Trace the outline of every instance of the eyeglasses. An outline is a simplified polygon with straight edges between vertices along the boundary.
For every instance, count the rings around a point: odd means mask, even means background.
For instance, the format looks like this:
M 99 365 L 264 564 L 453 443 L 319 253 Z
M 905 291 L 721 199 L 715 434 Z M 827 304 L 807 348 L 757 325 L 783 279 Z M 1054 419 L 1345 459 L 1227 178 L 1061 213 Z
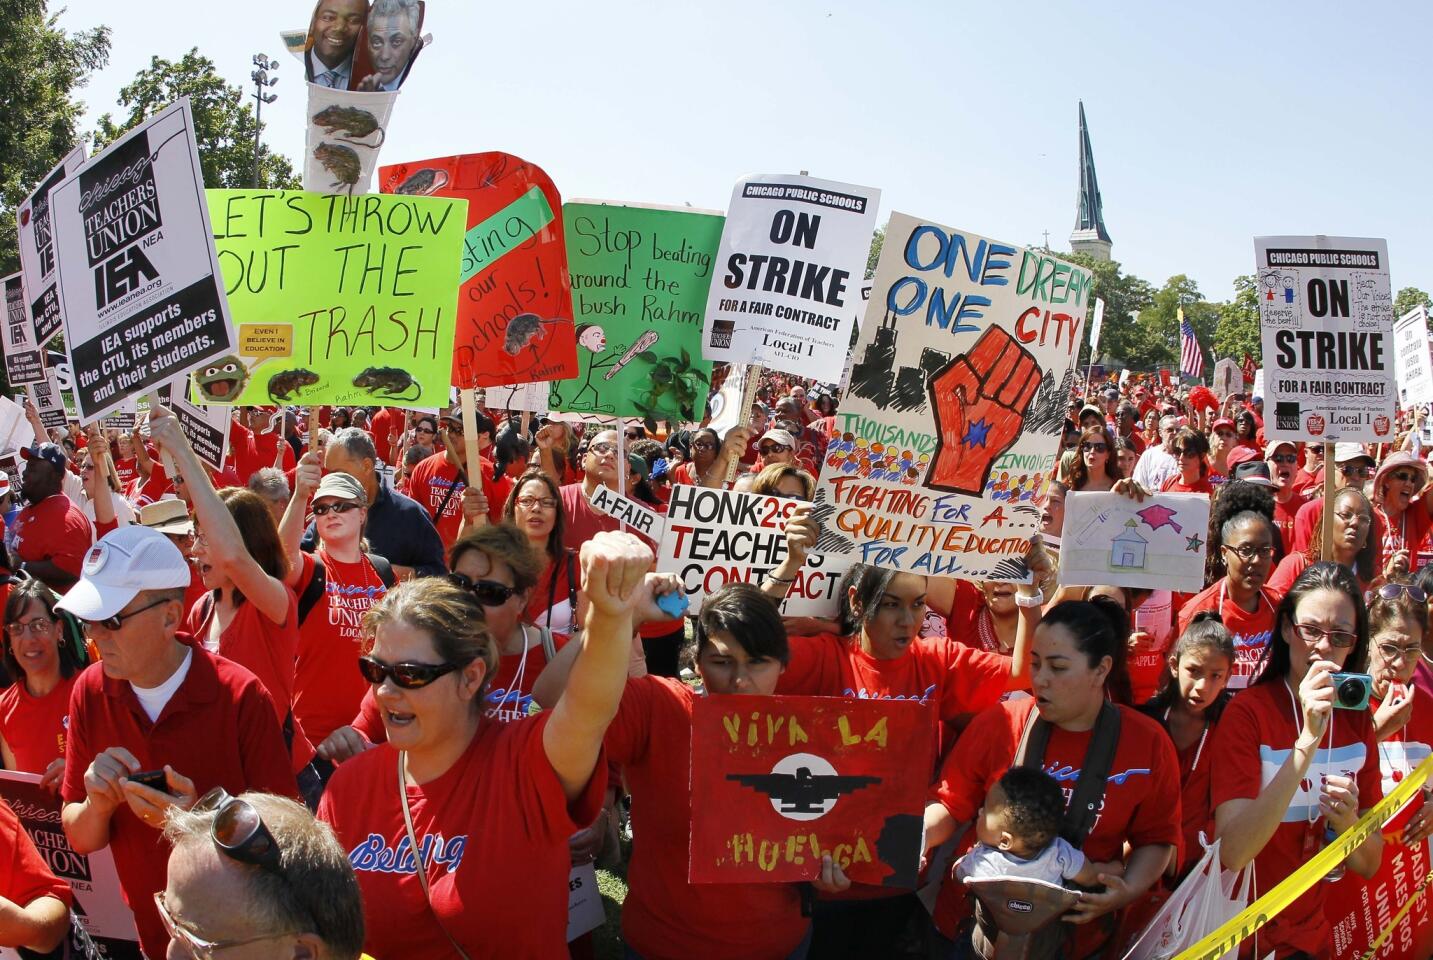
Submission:
M 146 611 L 169 601 L 165 599 L 159 599 L 136 610 L 123 614 L 116 614 L 100 620 L 79 620 L 84 630 L 89 630 L 96 626 L 101 626 L 110 631 L 116 631 L 120 629 L 125 621 Z M 202 538 L 196 537 L 196 543 Z
M 1361 464 L 1339 464 L 1338 469 L 1344 476 L 1358 478 L 1367 479 L 1373 472 L 1371 467 Z
M 1102 442 L 1094 442 L 1092 443 L 1081 443 L 1081 449 L 1096 453 L 1104 453 L 1108 451 L 1108 447 L 1106 443 Z
M 360 508 L 360 505 L 351 501 L 337 501 L 332 503 L 318 504 L 313 506 L 312 510 L 314 517 L 321 517 L 331 512 L 340 515 Z
M 1376 592 L 1377 596 L 1386 601 L 1394 601 L 1405 595 L 1414 603 L 1421 604 L 1426 603 L 1426 596 L 1423 590 L 1414 585 L 1390 582 L 1380 586 Z
M 213 960 L 215 952 L 230 948 L 259 942 L 264 940 L 291 935 L 291 932 L 265 934 L 248 938 L 217 941 L 206 940 L 182 926 L 170 911 L 165 901 L 163 891 L 156 891 L 153 896 L 162 924 L 171 941 L 177 941 L 194 960 Z
M 592 443 L 588 446 L 588 452 L 597 455 L 604 455 L 614 453 L 617 448 L 615 443 L 608 441 L 600 441 Z
M 485 579 L 475 581 L 462 574 L 451 573 L 446 576 L 450 583 L 461 589 L 474 594 L 480 604 L 489 607 L 496 607 L 506 603 L 517 592 L 514 588 L 500 582 Z
M 37 619 L 27 622 L 16 622 L 7 625 L 7 632 L 12 639 L 20 639 L 27 635 L 41 637 L 50 631 L 56 621 L 45 619 Z
M 1297 454 L 1275 454 L 1268 457 L 1269 461 L 1278 464 L 1292 465 L 1297 463 L 1298 459 Z
M 1395 644 L 1385 643 L 1378 643 L 1377 648 L 1383 660 L 1390 663 L 1399 660 L 1406 662 L 1420 656 L 1422 649 L 1421 645 L 1416 644 L 1408 647 L 1400 647 Z
M 529 510 L 540 508 L 547 510 L 555 509 L 557 505 L 557 500 L 550 497 L 521 496 L 515 499 L 515 504 Z
M 713 441 L 705 440 L 700 441 L 694 441 L 692 444 L 693 449 L 715 449 L 716 445 Z
M 1259 559 L 1271 557 L 1275 551 L 1273 546 L 1260 547 L 1246 544 L 1237 546 L 1224 544 L 1223 548 L 1236 554 L 1245 563 L 1253 562 Z
M 1335 517 L 1346 525 L 1350 525 L 1362 523 L 1371 523 L 1371 518 L 1365 514 L 1356 512 L 1351 513 L 1347 512 L 1335 513 Z
M 759 445 L 759 454 L 765 456 L 789 451 L 790 447 L 786 445 L 773 443 Z
M 358 658 L 359 671 L 367 682 L 374 685 L 382 684 L 386 678 L 391 678 L 394 684 L 403 689 L 417 689 L 427 686 L 447 674 L 464 668 L 471 660 L 464 662 L 447 662 L 439 664 L 428 664 L 408 661 L 390 664 L 369 656 L 362 656 Z
M 1352 633 L 1341 631 L 1326 631 L 1313 624 L 1296 624 L 1292 626 L 1295 631 L 1306 644 L 1313 645 L 1326 638 L 1335 648 L 1349 648 L 1354 646 L 1358 637 Z

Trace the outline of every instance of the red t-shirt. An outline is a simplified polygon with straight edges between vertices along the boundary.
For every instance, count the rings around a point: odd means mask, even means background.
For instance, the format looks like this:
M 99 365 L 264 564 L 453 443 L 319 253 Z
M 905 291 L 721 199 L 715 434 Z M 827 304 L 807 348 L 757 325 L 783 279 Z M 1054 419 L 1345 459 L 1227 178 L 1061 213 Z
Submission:
M 584 484 L 580 481 L 559 487 L 559 496 L 562 505 L 564 520 L 564 546 L 573 550 L 580 550 L 582 544 L 591 539 L 599 532 L 620 530 L 620 524 L 617 519 L 594 509 L 588 501 L 583 489 Z
M 523 723 L 482 724 L 468 749 L 448 771 L 422 786 L 407 786 L 406 797 L 432 893 L 431 910 L 415 873 L 397 790 L 397 753 L 385 744 L 355 757 L 337 769 L 320 803 L 317 816 L 331 825 L 357 874 L 365 908 L 365 952 L 376 957 L 446 957 L 453 953 L 445 929 L 473 960 L 522 957 L 565 958 L 570 835 L 593 821 L 600 810 L 606 784 L 606 763 L 600 758 L 584 794 L 570 805 L 542 746 L 543 733 L 550 711 Z
M 160 769 L 167 764 L 194 782 L 198 796 L 219 785 L 233 796 L 252 789 L 297 798 L 296 784 L 271 698 L 256 677 L 238 664 L 213 655 L 182 634 L 175 638 L 192 646 L 192 660 L 186 677 L 154 723 L 150 721 L 129 683 L 104 676 L 102 664 L 93 664 L 81 674 L 72 688 L 65 772 L 61 795 L 66 804 L 85 800 L 84 774 L 97 754 L 117 745 L 131 751 L 145 771 Z M 139 820 L 126 804 L 119 805 L 110 820 L 110 845 L 125 897 L 134 913 L 143 951 L 150 957 L 164 956 L 169 942 L 151 896 L 165 887 L 169 849 L 155 828 Z
M 294 592 L 286 588 L 288 607 L 284 624 L 274 624 L 249 600 L 240 605 L 228 626 L 219 637 L 218 653 L 254 673 L 270 694 L 278 721 L 282 724 L 291 711 L 295 685 L 295 665 L 298 649 L 297 605 Z M 185 630 L 202 641 L 208 640 L 213 606 L 212 595 L 207 594 L 190 610 Z M 294 771 L 300 770 L 312 759 L 314 752 L 299 721 L 295 718 L 293 741 Z
M 1375 514 L 1382 533 L 1376 569 L 1383 570 L 1393 552 L 1406 549 L 1411 553 L 1410 569 L 1417 566 L 1417 553 L 1424 541 L 1433 522 L 1422 499 L 1418 498 L 1413 501 L 1397 522 L 1392 522 L 1382 507 L 1375 505 Z
M 1182 841 L 1179 857 L 1179 869 L 1181 873 L 1195 864 L 1203 856 L 1204 850 L 1199 838 L 1202 832 L 1207 841 L 1212 842 L 1215 834 L 1210 798 L 1210 789 L 1213 746 L 1217 724 L 1206 724 L 1203 734 L 1184 750 L 1176 748 L 1181 786 Z M 1156 719 L 1167 720 L 1168 710 L 1163 717 Z
M 998 702 L 1006 692 L 1011 671 L 1011 658 L 959 644 L 946 637 L 918 637 L 903 655 L 893 660 L 880 660 L 862 651 L 858 640 L 826 633 L 808 637 L 789 637 L 790 660 L 777 685 L 777 694 L 836 696 L 863 699 L 904 699 L 929 705 L 932 725 L 939 743 L 943 724 L 965 714 L 977 713 Z
M 230 446 L 226 466 L 232 465 L 238 486 L 246 486 L 253 472 L 263 466 L 272 465 L 272 458 L 268 464 L 260 463 L 252 432 L 235 420 L 230 423 Z
M 1208 476 L 1202 477 L 1193 484 L 1187 484 L 1183 482 L 1181 474 L 1176 473 L 1166 479 L 1160 488 L 1160 492 L 1185 493 L 1200 493 L 1213 496 L 1213 488 Z
M 137 457 L 132 456 L 125 458 L 116 457 L 113 461 L 116 476 L 119 482 L 121 491 L 128 491 L 132 482 L 136 480 L 139 476 Z
M 446 453 L 436 453 L 417 464 L 408 476 L 407 495 L 419 503 L 432 519 L 442 507 L 442 513 L 434 524 L 446 548 L 450 548 L 457 538 L 462 519 L 462 495 L 467 485 L 458 480 L 458 468 L 447 462 Z M 482 477 L 481 488 L 488 503 L 488 516 L 491 523 L 502 522 L 503 507 L 512 485 L 512 479 L 504 475 L 495 482 L 492 478 L 494 467 L 489 460 L 479 457 L 479 467 Z
M 694 476 L 694 463 L 691 461 L 683 461 L 674 468 L 671 473 L 671 482 L 689 485 L 699 485 L 699 479 Z
M 389 440 L 390 434 L 396 433 L 401 435 L 406 428 L 406 414 L 400 410 L 384 407 L 374 414 L 370 421 L 376 449 L 379 457 L 384 463 L 392 465 L 393 446 Z
M 299 627 L 294 682 L 293 712 L 311 742 L 321 743 L 333 730 L 350 723 L 370 685 L 359 672 L 357 662 L 362 646 L 362 619 L 370 607 L 383 598 L 387 589 L 373 566 L 364 555 L 355 564 L 336 561 L 321 547 L 313 554 L 301 553 L 300 593 L 314 577 L 316 559 L 325 567 L 325 590 Z
M 622 767 L 633 798 L 632 813 L 635 840 L 627 873 L 628 893 L 622 909 L 622 938 L 647 960 L 721 960 L 738 957 L 756 960 L 780 960 L 790 955 L 804 936 L 809 922 L 801 917 L 800 895 L 796 884 L 688 884 L 688 850 L 691 831 L 691 743 L 692 705 L 700 694 L 674 679 L 647 676 L 629 680 L 618 713 L 605 735 L 608 759 Z
M 17 770 L 42 774 L 51 762 L 65 755 L 70 693 L 78 674 L 66 679 L 62 679 L 50 693 L 43 697 L 34 697 L 27 690 L 22 678 L 0 693 L 0 732 L 14 757 Z
M 1262 589 L 1256 611 L 1251 613 L 1244 610 L 1227 595 L 1227 576 L 1196 595 L 1183 605 L 1178 614 L 1178 635 L 1182 636 L 1189 626 L 1195 613 L 1205 610 L 1217 610 L 1233 639 L 1236 661 L 1232 667 L 1228 685 L 1230 689 L 1239 689 L 1248 685 L 1262 668 L 1262 661 L 1272 636 L 1279 598 L 1266 587 Z
M 43 897 L 54 897 L 69 907 L 74 901 L 69 883 L 56 877 L 45 860 L 39 853 L 8 802 L 0 802 L 0 895 L 20 907 L 25 907 Z
M 15 522 L 15 552 L 21 562 L 48 560 L 78 579 L 84 554 L 93 543 L 93 527 L 85 515 L 64 493 L 57 493 L 20 510 Z
M 1289 546 L 1295 539 L 1295 529 L 1298 514 L 1305 501 L 1295 492 L 1287 501 L 1274 500 L 1274 520 L 1279 529 L 1282 544 L 1287 554 Z
M 547 662 L 536 628 L 524 625 L 524 636 L 529 645 L 523 652 L 502 655 L 485 694 L 484 717 L 503 724 L 528 717 L 534 705 L 532 689 Z M 554 646 L 558 651 L 568 642 L 568 637 L 553 635 Z
M 248 476 L 260 469 L 275 466 L 279 451 L 282 450 L 283 460 L 278 469 L 286 471 L 296 468 L 296 460 L 293 449 L 279 433 L 272 431 L 251 434 L 254 460 L 254 465 Z
M 1361 810 L 1374 806 L 1382 798 L 1377 749 L 1369 711 L 1332 711 L 1332 747 L 1327 733 L 1322 737 L 1315 758 L 1272 837 L 1255 858 L 1255 897 L 1261 896 L 1292 873 L 1323 845 L 1324 823 L 1318 808 L 1322 777 L 1334 773 L 1355 778 Z M 1238 799 L 1254 799 L 1273 778 L 1287 759 L 1302 727 L 1295 696 L 1284 680 L 1256 684 L 1236 695 L 1224 711 L 1214 742 L 1214 761 L 1211 773 L 1211 809 L 1217 811 L 1221 804 Z M 1317 955 L 1328 946 L 1329 928 L 1324 915 L 1325 885 L 1316 883 L 1303 896 L 1281 911 L 1259 933 L 1259 950 L 1301 950 Z
M 1124 860 L 1124 843 L 1134 847 L 1180 844 L 1180 787 L 1178 758 L 1170 739 L 1158 723 L 1131 708 L 1120 706 L 1121 730 L 1099 815 L 1082 848 L 1088 858 L 1098 861 Z M 970 724 L 942 766 L 936 795 L 957 823 L 972 820 L 990 788 L 1013 763 L 1026 722 L 1037 703 L 1032 699 L 1006 701 L 979 714 Z M 1093 731 L 1074 733 L 1053 726 L 1041 766 L 1060 782 L 1067 804 L 1072 797 Z M 942 888 L 934 919 L 940 930 L 950 936 L 965 904 L 961 885 L 947 882 Z M 1084 956 L 1100 944 L 1099 924 L 1077 927 L 1075 956 Z

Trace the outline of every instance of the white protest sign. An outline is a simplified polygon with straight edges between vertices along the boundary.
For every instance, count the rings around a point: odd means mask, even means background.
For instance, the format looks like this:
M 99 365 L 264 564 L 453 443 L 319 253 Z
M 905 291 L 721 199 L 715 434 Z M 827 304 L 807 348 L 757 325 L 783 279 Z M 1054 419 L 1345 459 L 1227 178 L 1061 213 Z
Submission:
M 187 388 L 188 378 L 180 378 L 171 383 L 168 397 L 163 398 L 177 419 L 182 430 L 199 459 L 214 471 L 221 471 L 227 455 L 233 408 L 224 406 L 200 406 L 189 401 Z M 275 417 L 282 418 L 281 410 Z
M 1225 358 L 1218 360 L 1214 367 L 1212 389 L 1217 398 L 1222 401 L 1231 394 L 1244 392 L 1244 386 L 1242 370 L 1237 362 L 1230 358 Z
M 1251 397 L 1264 397 L 1264 368 L 1257 368 L 1250 394 Z
M 86 154 L 84 145 L 75 148 L 45 176 L 33 192 L 17 208 L 16 216 L 21 265 L 29 298 L 28 305 L 37 343 L 44 346 L 61 326 L 61 309 L 55 274 L 56 254 L 52 216 L 50 208 L 50 191 L 62 181 L 75 173 L 84 162 Z
M 35 439 L 34 430 L 30 424 L 21 405 L 6 397 L 0 395 L 0 458 L 14 454 L 19 448 L 31 446 Z
M 601 926 L 605 921 L 605 914 L 593 864 L 588 863 L 571 869 L 569 879 L 568 925 L 566 938 L 568 942 Z
M 126 398 L 142 394 L 233 349 L 234 337 L 211 232 L 188 98 L 181 99 L 122 136 L 51 191 L 65 341 L 73 371 L 76 400 L 83 422 L 91 422 L 118 408 Z
M 1040 529 L 1037 498 L 1053 473 L 1090 301 L 1092 274 L 1037 249 L 1021 248 L 897 213 L 890 220 L 847 391 L 837 415 L 836 430 L 825 455 L 816 500 L 821 552 L 849 554 L 880 567 L 974 580 L 1025 580 L 1029 537 Z
M 864 316 L 870 300 L 872 289 L 872 281 L 864 281 L 861 286 L 861 294 L 857 305 L 855 326 L 853 330 L 853 335 L 859 332 L 859 323 Z M 848 346 L 842 370 L 841 377 L 837 386 L 837 391 L 843 394 L 849 385 L 851 367 L 854 357 L 854 349 L 855 345 L 853 336 L 853 342 Z
M 1392 330 L 1393 320 L 1386 242 L 1381 239 L 1320 236 L 1255 238 L 1263 360 L 1269 373 L 1264 384 L 1266 440 L 1383 442 L 1391 439 L 1396 392 Z
M 744 493 L 676 484 L 671 487 L 665 534 L 658 545 L 657 571 L 677 574 L 689 598 L 689 612 L 696 614 L 704 598 L 732 581 L 759 584 L 762 577 L 786 559 L 785 521 L 802 501 L 775 496 Z M 811 554 L 790 585 L 780 611 L 787 616 L 835 617 L 838 603 L 837 590 L 841 577 L 856 558 Z
M 757 364 L 799 376 L 828 382 L 846 359 L 855 308 L 871 243 L 880 192 L 871 188 L 801 176 L 762 175 L 745 178 L 735 186 L 723 229 L 704 319 L 703 356 L 735 364 Z
M 12 386 L 43 382 L 46 377 L 43 351 L 37 347 L 34 336 L 34 328 L 26 308 L 26 294 L 22 274 L 18 273 L 3 278 L 5 313 L 3 349 L 7 379 Z
M 588 500 L 593 508 L 626 524 L 634 531 L 656 542 L 662 540 L 665 524 L 664 519 L 645 505 L 618 492 L 599 485 Z
M 1429 338 L 1426 309 L 1421 305 L 1401 317 L 1394 326 L 1395 361 L 1396 377 L 1399 389 L 1398 400 L 1400 407 L 1407 408 L 1417 404 L 1433 403 L 1433 366 L 1430 362 Z
M 371 192 L 373 174 L 378 164 L 378 155 L 398 92 L 363 92 L 335 89 L 308 82 L 307 129 L 303 187 L 307 191 L 354 196 Z
M 547 381 L 536 381 L 519 384 L 490 387 L 486 388 L 486 404 L 487 408 L 514 411 L 543 412 L 549 411 L 551 384 Z
M 36 408 L 42 424 L 48 429 L 64 430 L 67 426 L 68 418 L 57 376 L 51 371 L 43 383 L 30 384 L 26 389 Z
M 1192 593 L 1203 589 L 1210 498 L 1203 494 L 1154 494 L 1139 502 L 1118 493 L 1070 492 L 1067 496 L 1061 541 L 1059 578 L 1061 585 L 1108 585 Z
M 1093 364 L 1097 355 L 1099 339 L 1101 334 L 1105 303 L 1102 299 L 1096 298 L 1090 329 L 1090 363 Z
M 124 899 L 110 848 L 106 847 L 87 855 L 76 853 L 70 845 L 61 823 L 60 802 L 57 796 L 39 785 L 40 778 L 36 774 L 0 771 L 0 794 L 14 811 L 40 854 L 55 875 L 69 884 L 75 899 L 75 914 L 83 928 L 109 958 L 139 960 L 140 954 L 133 916 Z M 18 953 L 3 949 L 0 958 L 19 957 Z

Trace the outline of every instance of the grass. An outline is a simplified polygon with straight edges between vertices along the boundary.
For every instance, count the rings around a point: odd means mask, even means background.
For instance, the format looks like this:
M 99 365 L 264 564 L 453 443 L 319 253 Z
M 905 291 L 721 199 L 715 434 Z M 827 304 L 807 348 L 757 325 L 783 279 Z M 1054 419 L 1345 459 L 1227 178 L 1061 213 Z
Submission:
M 598 887 L 607 921 L 593 933 L 596 960 L 620 960 L 623 956 L 623 945 L 620 934 L 621 924 L 621 907 L 627 894 L 626 869 L 631 849 L 630 841 L 623 839 L 621 843 L 622 857 L 617 869 L 612 871 L 599 868 L 596 872 Z

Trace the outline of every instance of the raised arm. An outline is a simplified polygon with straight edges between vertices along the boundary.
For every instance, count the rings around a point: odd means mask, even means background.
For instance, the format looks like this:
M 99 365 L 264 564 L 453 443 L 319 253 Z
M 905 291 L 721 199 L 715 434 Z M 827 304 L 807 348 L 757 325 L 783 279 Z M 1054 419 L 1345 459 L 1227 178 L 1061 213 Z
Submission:
M 295 470 L 294 491 L 279 525 L 280 540 L 290 561 L 284 581 L 288 586 L 296 588 L 302 571 L 300 552 L 308 505 L 322 478 L 322 450 L 309 450 L 299 462 Z

